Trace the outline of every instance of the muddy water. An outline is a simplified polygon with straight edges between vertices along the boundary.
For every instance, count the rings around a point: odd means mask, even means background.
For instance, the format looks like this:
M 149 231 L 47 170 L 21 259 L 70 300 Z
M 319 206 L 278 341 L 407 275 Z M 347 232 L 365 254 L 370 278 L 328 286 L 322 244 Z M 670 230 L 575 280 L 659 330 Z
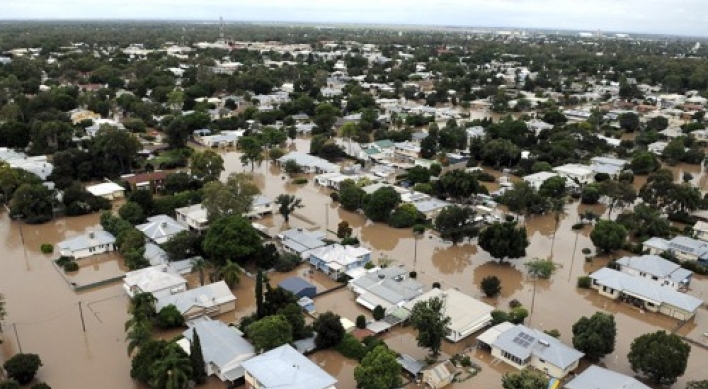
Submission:
M 478 285 L 484 276 L 495 275 L 503 279 L 501 296 L 487 301 L 503 309 L 508 309 L 509 300 L 517 299 L 532 311 L 527 323 L 542 330 L 558 329 L 566 343 L 571 343 L 571 326 L 582 316 L 589 316 L 598 311 L 614 312 L 618 325 L 618 339 L 616 351 L 603 360 L 608 367 L 627 374 L 631 373 L 626 357 L 631 342 L 636 336 L 661 329 L 672 330 L 677 325 L 676 321 L 656 314 L 644 313 L 626 305 L 614 303 L 592 291 L 576 289 L 577 278 L 600 268 L 606 264 L 608 258 L 586 262 L 582 249 L 587 248 L 595 252 L 589 237 L 590 226 L 575 232 L 570 227 L 579 221 L 579 215 L 588 209 L 598 214 L 606 214 L 604 205 L 588 206 L 580 205 L 576 202 L 567 204 L 557 223 L 553 215 L 522 218 L 530 237 L 527 259 L 552 257 L 560 268 L 551 280 L 532 281 L 526 273 L 522 259 L 500 265 L 472 241 L 454 245 L 443 242 L 435 233 L 427 232 L 416 240 L 409 229 L 396 229 L 367 221 L 362 215 L 342 210 L 328 198 L 330 191 L 310 183 L 295 187 L 277 168 L 265 164 L 254 170 L 254 176 L 264 194 L 273 198 L 282 193 L 294 193 L 303 199 L 305 207 L 298 210 L 287 226 L 278 214 L 266 219 L 273 233 L 291 227 L 336 229 L 336 224 L 345 219 L 364 245 L 370 248 L 375 262 L 392 260 L 395 265 L 403 265 L 418 272 L 419 279 L 427 288 L 434 282 L 441 282 L 444 287 L 453 287 L 478 298 L 483 298 Z M 370 318 L 370 313 L 358 306 L 349 291 L 345 289 L 315 300 L 319 312 L 331 309 L 341 315 L 353 319 L 361 313 Z M 490 365 L 491 359 L 485 351 L 473 351 L 472 359 L 483 367 L 482 372 L 470 381 L 485 387 L 498 387 L 501 376 L 508 368 L 498 364 Z M 426 352 L 415 347 L 415 334 L 408 328 L 394 330 L 384 337 L 393 349 L 416 356 L 424 356 Z M 679 387 L 689 380 L 704 376 L 699 371 L 708 351 L 694 346 L 686 375 L 679 379 Z M 693 322 L 686 325 L 680 332 L 698 340 L 708 326 L 708 315 L 702 310 Z M 683 171 L 689 171 L 694 175 L 692 183 L 704 186 L 706 177 L 700 167 L 679 165 L 673 168 L 678 180 Z M 242 167 L 236 153 L 224 154 L 227 171 L 251 172 Z M 474 342 L 474 336 L 457 345 L 446 344 L 443 351 L 452 353 L 461 351 Z M 693 293 L 708 293 L 708 280 L 696 278 Z M 306 141 L 299 140 L 293 145 L 297 150 L 305 152 L 309 149 Z M 346 389 L 353 388 L 345 383 L 339 386 Z M 465 383 L 454 387 L 470 387 Z

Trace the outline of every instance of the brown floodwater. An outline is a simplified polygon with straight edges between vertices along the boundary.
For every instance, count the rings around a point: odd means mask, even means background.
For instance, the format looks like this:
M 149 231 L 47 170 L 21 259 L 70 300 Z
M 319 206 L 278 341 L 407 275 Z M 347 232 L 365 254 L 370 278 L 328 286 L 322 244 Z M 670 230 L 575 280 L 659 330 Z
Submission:
M 429 231 L 416 239 L 409 229 L 396 229 L 369 222 L 362 215 L 341 210 L 329 197 L 330 190 L 316 186 L 311 180 L 305 185 L 294 185 L 273 163 L 265 162 L 253 171 L 241 165 L 237 152 L 227 152 L 224 156 L 227 174 L 234 171 L 251 173 L 265 195 L 273 198 L 282 193 L 292 193 L 303 199 L 304 208 L 298 209 L 286 225 L 278 214 L 257 221 L 274 233 L 291 227 L 336 229 L 337 223 L 346 219 L 363 245 L 370 248 L 375 263 L 390 262 L 418 271 L 418 279 L 428 288 L 435 282 L 483 299 L 479 284 L 482 278 L 494 274 L 502 280 L 501 296 L 485 301 L 507 310 L 509 302 L 515 298 L 532 311 L 526 323 L 540 329 L 559 329 L 563 341 L 570 344 L 572 324 L 580 318 L 601 311 L 615 314 L 618 330 L 617 350 L 602 361 L 607 367 L 631 375 L 626 357 L 631 342 L 636 336 L 661 329 L 674 330 L 678 322 L 660 315 L 642 312 L 630 306 L 613 302 L 592 291 L 576 289 L 576 278 L 605 266 L 609 258 L 599 258 L 587 263 L 581 249 L 594 249 L 589 238 L 590 226 L 576 232 L 570 227 L 579 220 L 578 214 L 590 209 L 599 214 L 605 213 L 604 205 L 586 206 L 568 203 L 557 224 L 551 215 L 521 218 L 529 233 L 530 244 L 526 258 L 500 264 L 477 246 L 474 240 L 451 246 Z M 19 351 L 37 353 L 44 360 L 37 379 L 48 382 L 54 389 L 72 389 L 78 387 L 100 387 L 109 389 L 146 388 L 129 378 L 130 360 L 126 352 L 123 324 L 128 318 L 126 311 L 127 301 L 119 282 L 76 293 L 50 261 L 57 255 L 43 255 L 38 248 L 43 243 L 55 243 L 70 236 L 98 226 L 98 215 L 59 219 L 39 226 L 21 224 L 2 213 L 0 219 L 0 292 L 6 296 L 8 314 L 3 329 L 4 342 L 0 347 L 0 362 Z M 482 369 L 476 377 L 464 383 L 452 385 L 454 389 L 474 387 L 499 388 L 501 375 L 510 370 L 508 366 L 494 363 L 487 352 L 468 348 L 474 345 L 474 336 L 456 344 L 444 343 L 443 352 L 448 355 L 466 351 Z M 315 304 L 319 312 L 331 310 L 353 321 L 360 313 L 371 319 L 371 314 L 356 304 L 352 293 L 346 288 L 317 298 Z M 355 364 L 333 352 L 319 352 L 310 357 L 340 380 L 339 389 L 354 389 L 353 371 Z M 220 316 L 220 321 L 233 322 L 254 311 L 254 280 L 245 276 L 234 290 L 237 297 L 236 311 Z M 393 349 L 417 357 L 425 357 L 425 351 L 416 346 L 414 330 L 398 327 L 382 337 Z M 560 266 L 551 280 L 532 281 L 522 265 L 526 259 L 550 257 Z M 90 261 L 71 277 L 93 279 L 125 269 L 109 257 Z M 708 350 L 693 346 L 686 373 L 675 386 L 682 387 L 688 380 L 704 378 Z M 708 330 L 708 312 L 701 308 L 696 317 L 678 330 L 680 334 L 700 343 L 707 344 L 702 334 Z M 685 170 L 694 174 L 692 182 L 706 191 L 706 175 L 702 166 L 678 165 L 672 168 L 678 181 Z M 708 278 L 695 276 L 690 294 L 703 299 L 708 298 Z M 287 274 L 270 274 L 273 283 L 292 275 L 304 275 L 305 265 Z M 311 280 L 323 289 L 333 286 L 332 281 L 316 273 Z M 289 148 L 307 152 L 309 140 L 299 138 Z M 171 338 L 182 331 L 156 332 L 155 337 Z M 205 387 L 209 389 L 223 386 L 212 378 Z M 190 275 L 190 287 L 198 286 L 198 276 Z M 82 305 L 86 333 L 82 329 L 79 301 Z

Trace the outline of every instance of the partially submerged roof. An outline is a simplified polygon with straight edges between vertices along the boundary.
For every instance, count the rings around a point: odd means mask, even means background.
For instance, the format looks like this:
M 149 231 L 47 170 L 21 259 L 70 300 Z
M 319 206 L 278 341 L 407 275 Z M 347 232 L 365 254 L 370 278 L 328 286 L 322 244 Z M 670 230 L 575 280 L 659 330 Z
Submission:
M 684 269 L 678 264 L 667 260 L 656 255 L 645 255 L 637 257 L 626 257 L 620 258 L 617 262 L 620 266 L 629 268 L 661 278 L 667 278 L 676 282 L 680 282 L 686 280 L 691 277 L 692 273 L 690 270 Z
M 241 336 L 237 330 L 218 320 L 212 320 L 208 318 L 202 318 L 188 322 L 190 328 L 183 332 L 183 336 L 191 342 L 195 330 L 199 337 L 205 362 L 212 363 L 221 369 L 232 361 L 240 359 L 246 359 L 255 355 L 255 350 L 253 346 Z
M 236 298 L 223 280 L 218 282 L 192 289 L 179 293 L 163 297 L 157 300 L 156 307 L 158 311 L 169 305 L 174 305 L 183 315 L 191 309 L 195 307 L 204 309 L 223 304 L 236 300 Z
M 159 244 L 161 244 L 167 241 L 173 236 L 182 231 L 187 231 L 187 228 L 183 226 L 171 217 L 166 215 L 157 215 L 147 219 L 147 222 L 136 226 L 136 228 L 140 231 L 149 239 Z
M 95 196 L 104 196 L 112 194 L 118 192 L 125 191 L 125 188 L 115 183 L 111 182 L 106 182 L 98 184 L 94 185 L 88 186 L 87 185 L 86 190 Z
M 291 346 L 286 344 L 255 357 L 241 364 L 248 373 L 262 384 L 262 389 L 325 389 L 336 384 L 337 380 L 301 354 Z
M 404 308 L 410 312 L 416 303 L 429 300 L 435 298 L 444 299 L 444 314 L 450 318 L 449 329 L 458 332 L 462 332 L 469 327 L 470 323 L 474 323 L 489 317 L 491 320 L 491 313 L 495 308 L 490 305 L 485 303 L 454 289 L 449 289 L 444 291 L 440 289 L 434 288 L 429 291 L 404 304 Z
M 300 292 L 306 289 L 312 288 L 316 288 L 316 286 L 297 276 L 293 276 L 282 281 L 277 285 L 280 287 L 293 293 L 297 295 Z
M 136 286 L 143 292 L 152 292 L 183 285 L 188 282 L 182 277 L 171 272 L 171 267 L 164 265 L 159 265 L 132 271 L 127 273 L 124 279 L 124 283 L 129 286 Z
M 493 343 L 493 347 L 498 348 L 524 361 L 532 355 L 545 360 L 563 370 L 565 370 L 579 360 L 584 354 L 577 350 L 564 344 L 557 339 L 540 331 L 519 324 L 501 333 Z
M 61 250 L 68 250 L 73 252 L 83 250 L 101 245 L 114 244 L 116 240 L 114 236 L 108 232 L 101 230 L 99 230 L 75 236 L 66 240 L 60 242 L 56 245 Z
M 649 389 L 651 388 L 632 377 L 597 366 L 593 365 L 587 369 L 565 385 L 565 389 Z

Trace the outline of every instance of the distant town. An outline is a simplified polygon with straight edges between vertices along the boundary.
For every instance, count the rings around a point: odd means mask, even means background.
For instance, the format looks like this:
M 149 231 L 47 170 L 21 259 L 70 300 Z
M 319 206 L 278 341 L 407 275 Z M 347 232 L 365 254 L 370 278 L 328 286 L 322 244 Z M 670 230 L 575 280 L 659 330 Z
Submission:
M 584 389 L 708 388 L 705 371 L 708 354 L 708 135 L 705 112 L 708 101 L 708 52 L 702 39 L 605 32 L 556 32 L 516 29 L 439 28 L 226 23 L 220 22 L 10 22 L 0 25 L 0 187 L 4 213 L 0 218 L 0 389 L 136 388 L 361 389 L 431 388 Z

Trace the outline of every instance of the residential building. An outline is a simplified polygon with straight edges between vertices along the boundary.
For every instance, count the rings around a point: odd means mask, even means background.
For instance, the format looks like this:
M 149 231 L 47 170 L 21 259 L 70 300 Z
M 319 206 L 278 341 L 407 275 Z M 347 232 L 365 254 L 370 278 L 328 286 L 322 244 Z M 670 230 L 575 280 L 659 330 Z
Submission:
M 398 267 L 389 267 L 385 268 L 377 268 L 371 269 L 359 277 L 349 281 L 349 287 L 357 296 L 356 302 L 370 310 L 374 309 L 379 305 L 383 307 L 386 312 L 391 312 L 403 306 L 408 302 L 419 296 L 423 293 L 423 285 L 415 280 L 408 277 L 408 273 L 404 268 Z
M 625 257 L 621 258 L 615 262 L 621 272 L 637 277 L 642 277 L 653 281 L 658 285 L 671 287 L 676 290 L 685 290 L 690 284 L 693 273 L 689 270 L 683 268 L 678 264 L 667 260 L 656 255 L 644 255 L 639 257 Z
M 523 177 L 522 179 L 526 182 L 532 187 L 538 190 L 545 181 L 560 174 L 553 172 L 539 172 L 537 173 L 531 174 Z
M 541 120 L 535 119 L 532 120 L 526 123 L 527 127 L 528 127 L 529 131 L 533 131 L 537 137 L 543 130 L 549 130 L 554 128 L 554 126 Z
M 149 241 L 159 245 L 167 242 L 175 235 L 183 231 L 187 231 L 187 228 L 179 223 L 171 217 L 163 214 L 154 216 L 148 218 L 146 223 L 138 225 L 136 225 L 136 229 L 143 233 Z
M 24 152 L 20 152 L 4 147 L 0 148 L 0 161 L 7 163 L 10 167 L 20 169 L 37 175 L 42 181 L 46 181 L 53 170 L 53 165 L 48 162 L 47 156 L 27 156 Z
M 708 223 L 703 221 L 698 221 L 692 228 L 695 237 L 700 240 L 708 242 Z
M 164 265 L 170 264 L 169 257 L 167 253 L 159 246 L 153 243 L 145 243 L 145 250 L 143 256 L 149 262 L 151 266 Z
M 185 319 L 189 320 L 204 316 L 215 316 L 232 311 L 236 309 L 236 298 L 224 281 L 219 281 L 214 283 L 159 298 L 156 303 L 156 308 L 158 312 L 163 308 L 169 305 L 175 306 Z
M 299 228 L 295 228 L 279 233 L 277 236 L 284 250 L 297 255 L 305 259 L 311 250 L 328 245 L 324 240 L 326 233 L 321 231 L 310 231 Z
M 237 329 L 218 320 L 213 320 L 206 318 L 202 318 L 186 323 L 190 328 L 183 332 L 184 338 L 177 342 L 186 353 L 190 354 L 190 347 L 195 331 L 199 338 L 207 374 L 214 375 L 231 387 L 237 385 L 237 381 L 244 377 L 245 371 L 243 366 L 244 362 L 256 356 L 255 349 L 242 335 Z
M 561 176 L 567 178 L 566 184 L 570 185 L 574 185 L 574 183 L 580 185 L 586 184 L 594 182 L 595 173 L 591 167 L 586 165 L 578 164 L 567 164 L 553 168 L 553 171 L 557 173 Z
M 93 124 L 85 129 L 87 135 L 92 138 L 95 137 L 99 130 L 102 128 L 112 127 L 119 130 L 126 130 L 123 124 L 111 119 L 94 119 Z
M 309 251 L 309 262 L 314 266 L 335 280 L 346 274 L 350 270 L 364 267 L 371 259 L 371 251 L 366 248 L 349 245 L 332 244 Z
M 411 162 L 416 159 L 420 158 L 421 148 L 420 146 L 410 142 L 400 142 L 394 144 L 394 156 L 405 161 Z
M 153 193 L 156 193 L 164 187 L 164 183 L 168 172 L 160 171 L 155 171 L 155 172 L 125 175 L 120 177 L 129 184 L 132 190 L 149 190 Z
M 654 237 L 642 243 L 644 250 L 651 254 L 660 255 L 665 252 L 679 260 L 684 261 L 696 261 L 702 264 L 708 264 L 708 242 L 685 236 L 677 236 L 669 240 Z
M 317 293 L 316 286 L 297 276 L 293 276 L 282 281 L 278 285 L 278 287 L 282 288 L 292 293 L 296 296 L 300 298 L 306 297 L 311 299 L 315 297 Z
M 688 320 L 692 318 L 703 302 L 695 297 L 679 292 L 670 287 L 658 285 L 654 282 L 643 277 L 635 277 L 625 273 L 608 268 L 603 268 L 589 275 L 593 279 L 592 286 L 603 296 L 630 303 L 644 310 L 661 313 L 680 320 Z
M 116 251 L 115 237 L 107 231 L 100 230 L 90 232 L 72 237 L 57 244 L 61 256 L 71 257 L 79 259 L 99 254 Z
M 607 157 L 599 156 L 601 157 L 593 157 L 591 160 L 592 164 L 591 167 L 594 173 L 594 174 L 603 173 L 609 174 L 611 178 L 616 179 L 629 163 L 628 161 L 622 159 Z
M 232 130 L 230 131 L 223 131 L 218 134 L 212 135 L 206 135 L 196 136 L 195 139 L 196 141 L 205 147 L 213 148 L 217 148 L 236 147 L 240 138 L 244 136 L 245 130 Z
M 486 331 L 478 337 L 478 342 L 481 347 L 491 349 L 492 356 L 518 369 L 533 368 L 555 378 L 561 379 L 577 368 L 580 360 L 584 354 L 564 344 L 559 340 L 543 332 L 520 324 L 516 325 L 504 322 Z
M 393 158 L 395 146 L 393 142 L 387 139 L 383 140 L 376 141 L 363 148 L 359 155 L 360 158 L 366 160 L 372 160 L 378 162 L 384 160 Z
M 471 142 L 472 139 L 479 138 L 484 138 L 486 135 L 486 130 L 481 126 L 473 126 L 475 127 L 470 127 L 465 130 L 468 138 L 468 142 Z
M 253 219 L 254 218 L 259 218 L 267 214 L 272 214 L 274 209 L 274 205 L 272 200 L 266 196 L 260 195 L 256 195 L 252 202 L 250 211 L 243 216 Z
M 201 232 L 208 228 L 208 223 L 207 212 L 201 203 L 189 206 L 175 209 L 176 217 L 176 221 L 185 227 L 192 231 Z
M 124 197 L 125 188 L 113 182 L 106 182 L 98 184 L 87 186 L 86 189 L 87 191 L 95 196 L 104 198 L 108 200 L 112 200 Z
M 123 287 L 125 291 L 131 298 L 135 295 L 141 293 L 151 293 L 156 299 L 185 291 L 187 288 L 187 281 L 182 277 L 174 272 L 174 271 L 169 265 L 158 265 L 137 270 L 126 273 Z
M 241 364 L 245 370 L 246 389 L 336 389 L 337 380 L 297 351 L 291 346 L 286 344 L 245 361 Z
M 448 331 L 446 337 L 450 342 L 458 342 L 478 331 L 488 326 L 492 321 L 491 313 L 495 308 L 485 303 L 471 297 L 455 289 L 442 290 L 437 288 L 434 288 L 429 291 L 419 296 L 408 302 L 403 306 L 408 312 L 412 312 L 414 305 L 419 302 L 427 301 L 433 298 L 437 298 L 442 300 L 444 304 L 444 310 L 443 314 L 451 318 L 447 328 Z
M 293 160 L 303 168 L 304 172 L 309 173 L 317 173 L 340 172 L 341 168 L 337 165 L 329 162 L 321 158 L 304 153 L 295 151 L 292 151 L 278 159 L 279 164 L 284 164 L 289 160 Z
M 651 388 L 634 378 L 596 365 L 592 365 L 583 372 L 564 385 L 564 389 L 649 389 Z
M 663 154 L 664 149 L 668 146 L 668 143 L 663 141 L 658 141 L 653 143 L 652 143 L 647 146 L 648 150 L 653 153 L 659 155 Z
M 447 360 L 423 369 L 420 373 L 422 377 L 420 380 L 432 389 L 441 389 L 453 383 L 454 379 L 457 374 L 457 370 L 454 365 L 450 360 Z

